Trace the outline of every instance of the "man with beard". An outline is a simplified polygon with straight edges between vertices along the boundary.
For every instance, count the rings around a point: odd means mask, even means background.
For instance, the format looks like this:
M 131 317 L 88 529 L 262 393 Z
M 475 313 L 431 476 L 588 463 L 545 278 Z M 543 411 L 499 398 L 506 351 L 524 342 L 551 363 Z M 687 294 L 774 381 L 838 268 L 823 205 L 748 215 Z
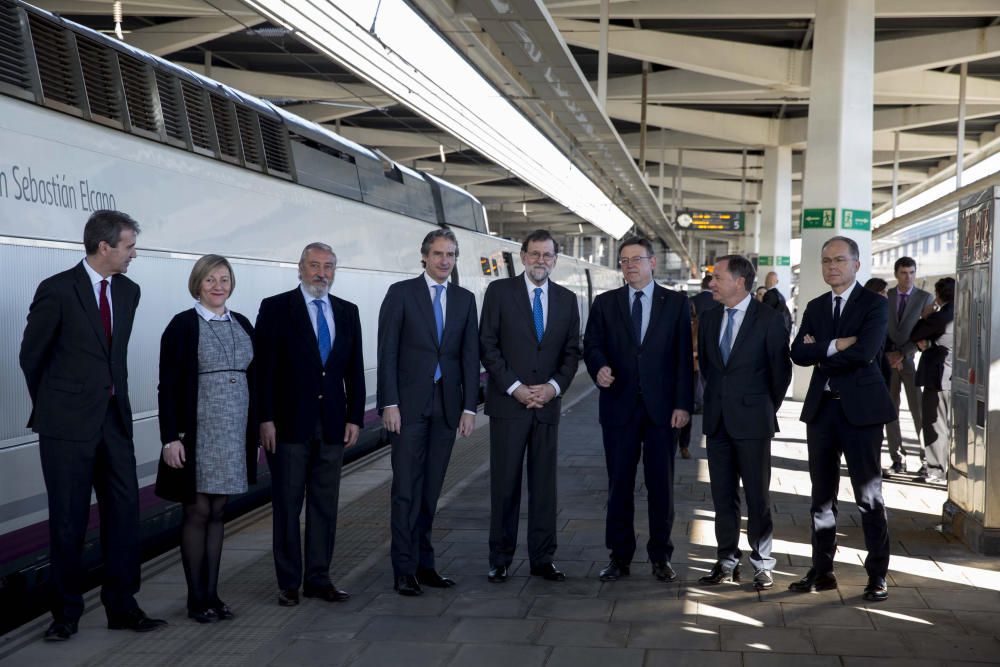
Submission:
M 272 476 L 273 508 L 273 550 L 279 588 L 278 603 L 283 606 L 293 606 L 299 603 L 299 586 L 304 583 L 303 595 L 333 602 L 346 601 L 350 596 L 330 582 L 329 572 L 334 546 L 340 478 L 344 449 L 356 443 L 363 420 L 366 393 L 358 306 L 329 294 L 338 260 L 329 245 L 313 242 L 304 248 L 299 263 L 300 286 L 262 301 L 256 324 L 257 399 L 261 442 L 266 451 Z M 300 540 L 299 515 L 306 498 L 305 569 Z
M 480 331 L 481 361 L 490 375 L 486 393 L 486 412 L 490 417 L 491 452 L 490 457 L 491 493 L 490 560 L 489 582 L 506 582 L 516 547 L 520 507 L 522 471 L 526 452 L 529 494 L 528 543 L 531 575 L 562 582 L 566 576 L 551 562 L 556 549 L 556 517 L 557 433 L 562 399 L 576 373 L 580 355 L 580 322 L 576 296 L 548 279 L 557 262 L 558 245 L 546 230 L 536 230 L 526 237 L 519 256 L 525 268 L 523 275 L 492 282 L 485 293 Z

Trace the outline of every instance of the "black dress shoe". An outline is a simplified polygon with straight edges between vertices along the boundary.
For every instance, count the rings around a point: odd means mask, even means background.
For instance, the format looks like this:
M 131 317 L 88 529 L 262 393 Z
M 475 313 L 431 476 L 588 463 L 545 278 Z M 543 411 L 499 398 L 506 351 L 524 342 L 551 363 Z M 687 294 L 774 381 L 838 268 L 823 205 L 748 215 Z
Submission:
M 44 637 L 44 641 L 65 641 L 70 639 L 72 635 L 77 633 L 78 629 L 78 623 L 74 621 L 53 621 L 45 632 Z
M 395 578 L 394 589 L 398 594 L 405 596 L 417 596 L 422 595 L 423 591 L 415 576 L 411 575 L 402 575 Z
M 884 577 L 869 577 L 868 583 L 864 590 L 863 599 L 867 601 L 879 602 L 884 601 L 888 598 L 888 594 L 887 585 Z
M 600 571 L 599 575 L 600 581 L 616 581 L 619 579 L 630 575 L 630 565 L 616 560 L 612 559 L 606 567 Z
M 760 569 L 755 572 L 753 579 L 753 585 L 756 590 L 766 590 L 773 587 L 773 576 L 769 570 L 764 569 Z
M 147 616 L 142 610 L 138 608 L 121 615 L 109 616 L 107 628 L 112 629 L 125 629 L 137 632 L 147 632 L 156 630 L 167 625 L 167 621 L 160 619 L 154 619 Z
M 214 623 L 221 620 L 219 616 L 213 608 L 205 608 L 201 609 L 188 609 L 188 617 L 200 624 L 205 624 Z
M 506 582 L 508 575 L 508 567 L 505 565 L 492 566 L 488 574 L 488 581 L 492 583 L 502 583 Z
M 328 586 L 318 588 L 304 587 L 303 591 L 303 595 L 308 598 L 317 598 L 329 602 L 344 602 L 350 599 L 351 595 L 347 591 L 339 590 L 332 584 Z
M 653 562 L 652 565 L 652 573 L 659 581 L 670 582 L 677 579 L 677 575 L 669 561 Z
M 217 599 L 211 606 L 212 609 L 216 614 L 220 620 L 230 620 L 234 618 L 234 614 L 227 604 Z
M 449 588 L 455 586 L 456 582 L 450 578 L 442 576 L 434 569 L 418 569 L 416 575 L 416 580 L 420 585 L 435 588 Z
M 812 567 L 801 580 L 794 582 L 789 585 L 789 590 L 796 592 L 809 592 L 831 590 L 839 588 L 835 574 L 831 571 L 823 573 L 819 573 Z
M 548 581 L 559 582 L 565 581 L 566 577 L 565 574 L 556 568 L 552 562 L 540 565 L 531 567 L 530 572 L 531 576 L 538 576 L 543 578 Z
M 299 593 L 298 589 L 285 589 L 279 591 L 278 600 L 279 605 L 285 607 L 290 607 L 298 605 L 300 601 Z
M 732 569 L 724 567 L 721 563 L 716 562 L 709 574 L 699 578 L 698 583 L 705 585 L 715 585 L 725 583 L 730 583 L 739 582 L 741 577 L 739 563 Z

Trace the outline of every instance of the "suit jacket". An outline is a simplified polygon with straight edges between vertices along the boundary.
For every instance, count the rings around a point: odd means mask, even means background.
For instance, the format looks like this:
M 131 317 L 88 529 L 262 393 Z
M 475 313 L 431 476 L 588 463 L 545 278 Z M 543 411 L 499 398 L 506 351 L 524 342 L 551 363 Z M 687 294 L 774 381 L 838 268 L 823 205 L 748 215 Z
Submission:
M 448 427 L 456 428 L 463 410 L 475 411 L 478 403 L 479 362 L 478 318 L 474 295 L 468 290 L 451 283 L 447 286 L 444 327 L 439 345 L 432 302 L 425 277 L 421 276 L 391 285 L 380 309 L 378 331 L 378 378 L 377 401 L 380 413 L 385 406 L 398 405 L 403 424 L 418 419 L 434 390 L 433 381 L 436 366 L 440 363 L 444 414 Z
M 655 424 L 662 425 L 670 422 L 673 410 L 680 409 L 691 412 L 693 408 L 693 358 L 690 308 L 686 296 L 654 285 L 649 321 L 642 344 L 637 340 L 632 326 L 628 285 L 598 295 L 593 302 L 584 339 L 584 357 L 588 371 L 594 380 L 602 366 L 611 367 L 615 380 L 610 387 L 600 389 L 599 420 L 602 425 L 622 424 L 630 420 L 641 395 L 649 417 Z
M 161 457 L 159 461 L 155 490 L 157 495 L 168 500 L 188 503 L 194 500 L 197 490 L 196 486 L 199 365 L 198 354 L 200 335 L 200 314 L 193 308 L 177 314 L 167 326 L 161 338 L 159 363 L 158 418 L 161 444 L 180 440 L 185 448 L 185 465 L 179 469 L 168 467 Z M 255 418 L 255 389 L 254 362 L 247 368 L 247 378 L 250 400 L 245 438 L 247 475 L 248 484 L 255 484 L 259 437 L 259 425 Z M 233 318 L 253 340 L 254 332 L 249 320 L 239 313 L 231 312 Z
M 813 421 L 817 415 L 825 385 L 829 382 L 831 389 L 839 394 L 848 423 L 857 426 L 884 424 L 894 420 L 897 416 L 881 373 L 878 356 L 885 339 L 889 315 L 886 299 L 856 284 L 847 303 L 843 308 L 838 327 L 834 331 L 831 292 L 826 292 L 808 303 L 799 329 L 791 348 L 791 357 L 794 363 L 801 366 L 813 366 L 813 372 L 801 415 L 801 420 L 808 423 Z M 827 357 L 828 345 L 834 338 L 857 336 L 857 343 L 842 351 Z M 806 335 L 812 335 L 817 341 L 810 344 L 802 342 Z
M 728 364 L 723 363 L 719 342 L 725 315 L 724 308 L 712 309 L 705 314 L 699 324 L 698 343 L 700 367 L 705 381 L 703 431 L 707 436 L 716 433 L 721 425 L 734 438 L 771 438 L 778 429 L 776 415 L 791 379 L 792 366 L 789 354 L 787 333 L 780 313 L 751 299 L 730 353 Z
M 694 305 L 696 314 L 699 318 L 704 313 L 717 305 L 715 300 L 711 291 L 702 291 L 697 294 L 689 298 Z
M 512 418 L 525 416 L 529 410 L 506 392 L 517 381 L 529 385 L 543 384 L 554 379 L 564 395 L 577 372 L 580 356 L 580 320 L 576 297 L 571 291 L 549 280 L 547 322 L 541 342 L 537 342 L 531 304 L 529 300 L 524 273 L 514 277 L 495 281 L 486 289 L 480 326 L 480 356 L 489 376 L 486 393 L 486 414 L 498 418 Z M 560 395 L 542 407 L 532 409 L 540 422 L 555 424 L 559 421 L 561 399 Z
M 314 436 L 317 423 L 321 423 L 324 442 L 342 443 L 346 422 L 362 426 L 366 399 L 361 329 L 358 307 L 352 303 L 331 295 L 327 296 L 335 324 L 333 345 L 325 365 L 321 361 L 317 340 L 301 290 L 297 285 L 293 290 L 263 300 L 256 320 L 257 409 L 259 422 L 275 421 L 278 441 L 283 442 L 305 442 Z
M 888 334 L 889 344 L 885 351 L 900 351 L 906 356 L 913 356 L 917 350 L 916 346 L 909 339 L 914 326 L 919 319 L 925 307 L 933 302 L 934 296 L 927 291 L 914 287 L 907 301 L 906 307 L 901 321 L 898 316 L 898 288 L 894 287 L 888 290 Z
M 911 340 L 914 344 L 921 340 L 929 340 L 932 344 L 922 352 L 915 376 L 915 384 L 929 390 L 941 391 L 944 387 L 942 383 L 952 342 L 942 339 L 954 317 L 953 303 L 945 303 L 938 311 L 918 320 L 911 333 Z
M 791 333 L 792 323 L 791 314 L 787 306 L 786 299 L 776 287 L 767 290 L 763 296 L 762 303 L 777 311 L 781 314 L 787 333 Z
M 139 286 L 122 274 L 115 275 L 111 280 L 112 342 L 108 345 L 92 283 L 82 263 L 46 279 L 39 285 L 29 311 L 20 352 L 20 364 L 26 380 L 33 407 L 27 426 L 41 435 L 59 439 L 84 441 L 93 439 L 99 434 L 113 390 L 122 421 L 128 435 L 132 436 L 132 417 L 128 387 L 127 350 L 140 293 Z

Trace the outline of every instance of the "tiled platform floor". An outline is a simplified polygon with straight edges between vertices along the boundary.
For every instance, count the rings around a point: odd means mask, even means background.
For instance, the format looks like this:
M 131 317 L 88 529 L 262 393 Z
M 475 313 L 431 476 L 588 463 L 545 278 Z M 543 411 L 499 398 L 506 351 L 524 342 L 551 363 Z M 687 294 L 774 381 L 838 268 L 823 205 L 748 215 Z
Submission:
M 440 570 L 458 580 L 458 587 L 412 599 L 394 595 L 387 551 L 388 463 L 385 457 L 369 462 L 345 478 L 334 578 L 355 595 L 349 603 L 333 605 L 309 600 L 291 611 L 275 605 L 268 512 L 261 511 L 230 530 L 225 554 L 223 596 L 239 614 L 233 622 L 200 627 L 184 618 L 184 580 L 175 552 L 149 564 L 140 599 L 148 612 L 170 619 L 167 630 L 143 636 L 106 631 L 99 606 L 86 614 L 79 635 L 66 644 L 47 645 L 37 639 L 43 620 L 5 638 L 0 665 L 272 665 L 303 667 L 311 665 L 466 665 L 484 667 L 675 665 L 720 666 L 907 666 L 1000 664 L 1000 559 L 980 557 L 937 529 L 946 492 L 903 478 L 885 483 L 893 549 L 889 601 L 877 605 L 863 602 L 862 533 L 846 475 L 841 486 L 839 573 L 841 590 L 807 595 L 789 593 L 786 586 L 809 568 L 808 482 L 804 425 L 797 421 L 800 404 L 787 402 L 780 413 L 782 431 L 774 441 L 772 495 L 778 564 L 773 591 L 757 594 L 749 584 L 702 588 L 696 581 L 714 562 L 713 514 L 703 444 L 692 447 L 693 459 L 677 461 L 674 565 L 680 575 L 678 583 L 662 584 L 650 577 L 647 563 L 635 562 L 630 579 L 602 584 L 595 575 L 607 561 L 603 521 L 607 482 L 596 414 L 596 394 L 576 387 L 578 402 L 565 413 L 560 430 L 559 545 L 556 561 L 569 577 L 565 583 L 550 583 L 528 576 L 524 550 L 518 553 L 512 578 L 502 586 L 486 582 L 489 502 L 486 427 L 458 445 L 436 526 Z M 646 519 L 643 498 L 637 502 L 637 528 L 643 545 Z

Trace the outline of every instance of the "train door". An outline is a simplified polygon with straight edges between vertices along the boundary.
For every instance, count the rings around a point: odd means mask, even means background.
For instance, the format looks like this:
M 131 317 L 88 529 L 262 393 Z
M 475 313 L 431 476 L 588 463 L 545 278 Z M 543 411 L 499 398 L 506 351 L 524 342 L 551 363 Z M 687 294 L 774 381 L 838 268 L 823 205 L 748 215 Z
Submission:
M 593 301 L 593 284 L 592 280 L 591 271 L 588 267 L 584 271 L 585 273 L 587 289 L 587 297 L 588 311 L 592 307 Z

